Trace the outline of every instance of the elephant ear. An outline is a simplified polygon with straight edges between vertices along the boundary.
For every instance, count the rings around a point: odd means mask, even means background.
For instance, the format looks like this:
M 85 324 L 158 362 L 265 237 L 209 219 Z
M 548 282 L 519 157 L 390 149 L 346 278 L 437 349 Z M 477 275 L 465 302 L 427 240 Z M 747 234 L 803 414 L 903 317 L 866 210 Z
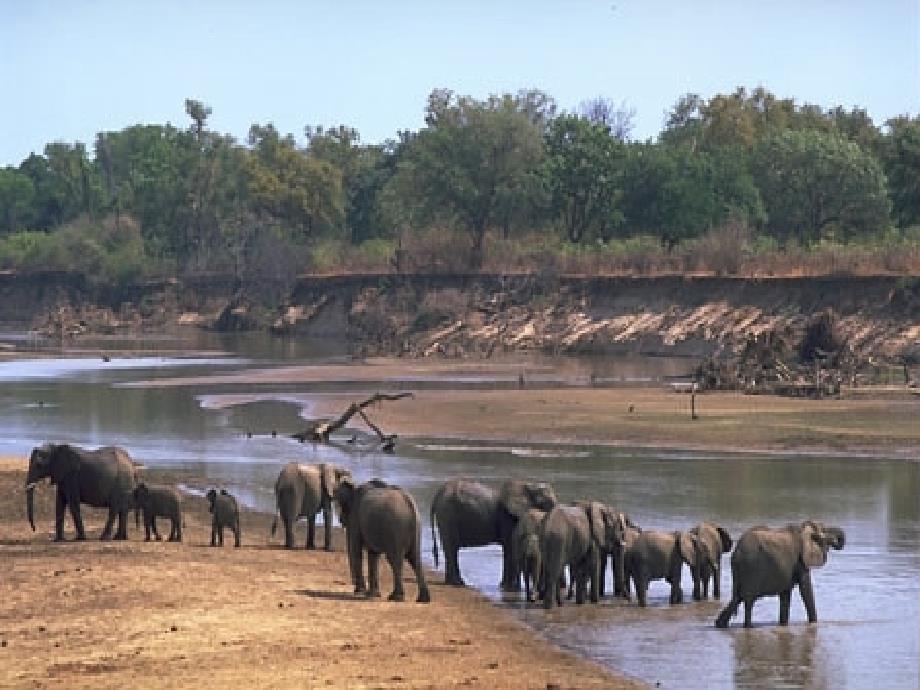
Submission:
M 588 518 L 591 530 L 593 541 L 600 546 L 606 548 L 607 534 L 607 521 L 604 510 L 604 506 L 598 502 L 592 501 L 584 508 Z
M 698 539 L 689 532 L 675 532 L 675 537 L 680 555 L 683 561 L 689 565 L 693 566 L 696 564 Z
M 802 555 L 802 560 L 805 566 L 809 568 L 817 568 L 825 565 L 827 558 L 827 546 L 823 535 L 823 531 L 816 523 L 808 521 L 802 524 L 800 528 Z
M 339 517 L 341 524 L 346 526 L 356 492 L 356 488 L 351 477 L 346 475 L 337 485 L 333 493 L 333 499 L 338 506 Z
M 80 467 L 82 458 L 78 451 L 68 444 L 63 444 L 56 446 L 52 446 L 51 455 L 49 459 L 50 471 L 52 482 L 58 484 L 72 474 L 78 472 Z
M 733 541 L 730 535 L 727 530 L 720 526 L 717 529 L 721 542 L 722 548 L 722 553 L 727 553 L 731 551 L 733 545 Z

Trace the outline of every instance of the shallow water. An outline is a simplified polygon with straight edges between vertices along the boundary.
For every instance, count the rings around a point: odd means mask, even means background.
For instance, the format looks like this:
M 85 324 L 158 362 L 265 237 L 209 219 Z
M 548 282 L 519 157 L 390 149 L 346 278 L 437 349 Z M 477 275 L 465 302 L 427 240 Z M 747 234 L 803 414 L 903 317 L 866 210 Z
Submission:
M 646 611 L 624 602 L 606 600 L 599 606 L 566 606 L 550 613 L 499 594 L 500 553 L 497 547 L 465 550 L 460 557 L 465 579 L 556 643 L 664 688 L 916 688 L 920 683 L 920 465 L 886 459 L 710 453 L 605 447 L 551 446 L 520 443 L 459 443 L 455 440 L 431 439 L 400 442 L 398 455 L 384 455 L 358 444 L 316 447 L 269 435 L 271 430 L 296 430 L 312 395 L 308 388 L 234 386 L 151 389 L 115 385 L 137 380 L 257 366 L 304 357 L 329 357 L 334 348 L 301 348 L 294 354 L 277 351 L 277 346 L 224 340 L 217 348 L 234 352 L 238 358 L 151 359 L 113 368 L 100 360 L 0 363 L 0 454 L 24 454 L 44 440 L 61 439 L 88 445 L 120 443 L 148 466 L 186 466 L 239 494 L 250 506 L 273 509 L 272 486 L 281 460 L 332 461 L 350 466 L 360 479 L 378 475 L 411 489 L 426 516 L 432 495 L 445 478 L 462 474 L 495 483 L 508 476 L 535 477 L 552 481 L 561 499 L 597 498 L 622 507 L 642 526 L 666 529 L 687 528 L 705 518 L 725 525 L 734 537 L 753 524 L 782 524 L 811 517 L 842 526 L 847 531 L 847 548 L 831 554 L 828 565 L 813 574 L 820 624 L 808 626 L 800 600 L 793 598 L 792 624 L 784 630 L 774 625 L 778 612 L 777 599 L 761 600 L 754 608 L 755 629 L 716 630 L 711 624 L 721 604 L 708 602 L 669 607 L 665 583 L 653 583 Z M 630 378 L 660 376 L 659 362 L 650 361 L 645 372 L 632 360 Z M 727 557 L 722 591 L 731 591 Z M 691 582 L 685 568 L 683 587 L 688 600 Z M 616 361 L 608 358 L 602 367 L 615 373 Z M 425 527 L 426 553 L 430 553 L 430 531 Z M 579 372 L 597 365 L 573 364 Z

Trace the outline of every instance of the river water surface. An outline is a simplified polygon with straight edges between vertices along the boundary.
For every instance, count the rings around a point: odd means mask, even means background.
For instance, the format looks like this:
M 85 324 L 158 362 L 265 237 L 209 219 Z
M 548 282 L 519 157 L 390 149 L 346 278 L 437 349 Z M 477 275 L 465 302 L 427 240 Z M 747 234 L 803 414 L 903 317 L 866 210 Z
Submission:
M 208 349 L 231 351 L 233 356 L 148 356 L 133 359 L 63 358 L 0 363 L 0 455 L 26 455 L 33 446 L 53 438 L 93 446 L 118 442 L 148 466 L 188 467 L 225 485 L 254 507 L 273 511 L 272 486 L 282 460 L 333 461 L 350 467 L 359 479 L 380 476 L 411 490 L 426 516 L 432 495 L 446 478 L 461 475 L 496 484 L 508 476 L 550 480 L 563 501 L 594 497 L 625 509 L 643 528 L 686 529 L 703 519 L 718 521 L 735 536 L 754 524 L 779 525 L 812 517 L 845 528 L 848 544 L 813 575 L 820 623 L 809 627 L 801 601 L 794 594 L 790 627 L 777 628 L 778 600 L 766 598 L 755 606 L 753 630 L 739 629 L 740 617 L 727 632 L 712 626 L 721 604 L 708 602 L 669 606 L 667 585 L 654 582 L 645 611 L 627 602 L 604 600 L 600 606 L 565 606 L 550 613 L 498 593 L 501 558 L 497 546 L 461 551 L 461 567 L 467 581 L 556 643 L 647 682 L 669 688 L 917 688 L 920 684 L 920 472 L 917 463 L 895 459 L 800 455 L 794 456 L 516 443 L 465 443 L 443 439 L 401 440 L 396 455 L 383 455 L 359 443 L 318 447 L 300 444 L 268 432 L 298 429 L 312 399 L 324 392 L 323 386 L 203 386 L 152 388 L 130 386 L 133 381 L 305 361 L 329 361 L 337 348 L 283 345 L 257 339 L 207 341 Z M 607 360 L 572 364 L 614 384 L 654 383 L 660 375 L 679 373 L 680 365 L 666 361 Z M 722 592 L 730 592 L 730 570 L 726 556 Z M 683 588 L 689 602 L 690 580 L 685 567 Z M 430 553 L 430 531 L 425 527 L 426 553 Z M 414 381 L 414 387 L 438 383 Z

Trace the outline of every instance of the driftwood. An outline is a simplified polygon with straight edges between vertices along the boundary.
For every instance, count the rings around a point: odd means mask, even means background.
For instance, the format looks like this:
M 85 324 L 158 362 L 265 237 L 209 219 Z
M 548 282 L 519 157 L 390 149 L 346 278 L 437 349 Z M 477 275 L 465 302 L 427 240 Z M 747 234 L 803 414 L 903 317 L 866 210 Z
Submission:
M 327 443 L 331 434 L 345 426 L 354 415 L 359 413 L 384 442 L 395 443 L 395 435 L 385 435 L 374 425 L 368 419 L 363 413 L 364 408 L 382 401 L 393 401 L 408 397 L 415 397 L 410 391 L 396 394 L 388 394 L 378 393 L 359 403 L 351 403 L 344 413 L 335 419 L 323 421 L 315 421 L 303 431 L 291 435 L 302 443 L 307 441 Z
M 358 413 L 369 427 L 377 434 L 381 444 L 381 449 L 383 452 L 392 453 L 395 448 L 395 443 L 397 438 L 397 434 L 384 434 L 377 425 L 372 422 L 363 410 L 359 410 Z

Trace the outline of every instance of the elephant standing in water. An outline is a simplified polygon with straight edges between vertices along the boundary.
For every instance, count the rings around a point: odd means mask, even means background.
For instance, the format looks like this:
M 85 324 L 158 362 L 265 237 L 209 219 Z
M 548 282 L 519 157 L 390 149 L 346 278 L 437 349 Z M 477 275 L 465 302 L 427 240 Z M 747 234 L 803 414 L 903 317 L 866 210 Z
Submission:
M 479 546 L 497 543 L 503 547 L 503 561 L 501 588 L 507 591 L 519 591 L 520 583 L 513 557 L 512 533 L 516 524 L 528 509 L 551 510 L 556 504 L 555 492 L 549 484 L 514 480 L 506 480 L 497 491 L 478 482 L 462 479 L 450 479 L 438 490 L 431 504 L 431 524 L 435 565 L 438 565 L 438 546 L 435 531 L 436 525 L 440 535 L 445 557 L 445 583 L 452 585 L 464 586 L 459 566 L 458 553 L 460 548 Z
M 826 564 L 829 549 L 842 550 L 845 543 L 845 535 L 842 529 L 811 520 L 777 529 L 761 526 L 748 529 L 738 540 L 731 558 L 733 581 L 732 599 L 720 613 L 715 622 L 716 627 L 725 628 L 742 602 L 745 608 L 744 627 L 751 627 L 754 602 L 760 597 L 778 595 L 780 599 L 779 625 L 788 625 L 792 590 L 798 587 L 810 624 L 818 621 L 810 570 Z
M 563 568 L 568 565 L 571 578 L 574 582 L 576 603 L 583 604 L 587 595 L 594 603 L 599 602 L 600 554 L 611 551 L 623 542 L 625 521 L 613 509 L 598 502 L 573 506 L 557 506 L 548 513 L 541 524 L 541 536 L 540 543 L 544 566 L 543 606 L 548 609 L 557 604 L 561 605 L 560 584 Z
M 540 541 L 540 530 L 541 524 L 546 515 L 544 511 L 533 509 L 529 509 L 518 522 L 513 531 L 512 542 L 516 572 L 515 577 L 522 577 L 524 584 L 526 601 L 534 602 L 534 594 L 538 595 L 543 589 L 543 562 Z
M 697 601 L 708 598 L 709 592 L 709 580 L 712 579 L 712 591 L 715 599 L 720 599 L 721 561 L 722 554 L 730 552 L 733 542 L 728 532 L 719 525 L 709 522 L 703 522 L 688 531 L 694 546 L 694 555 L 689 564 L 693 583 L 693 599 Z
M 694 557 L 694 547 L 689 532 L 669 532 L 646 530 L 638 534 L 633 544 L 626 552 L 625 577 L 631 577 L 635 587 L 638 604 L 644 608 L 647 604 L 647 592 L 650 581 L 663 578 L 671 585 L 670 604 L 680 604 L 684 600 L 681 588 L 681 572 L 683 563 L 691 563 Z
M 137 484 L 135 464 L 123 448 L 112 446 L 89 450 L 67 444 L 46 444 L 32 449 L 26 481 L 26 506 L 29 523 L 34 531 L 34 489 L 38 482 L 48 476 L 56 486 L 55 527 L 55 541 L 62 541 L 65 510 L 69 506 L 78 541 L 86 538 L 80 507 L 81 503 L 98 508 L 108 508 L 108 517 L 100 539 L 110 539 L 115 518 L 119 520 L 114 539 L 127 539 L 127 515 L 134 506 L 133 492 Z
M 332 500 L 335 490 L 340 482 L 351 475 L 349 470 L 330 464 L 323 463 L 310 465 L 291 462 L 283 467 L 276 481 L 275 487 L 276 503 L 278 512 L 272 522 L 271 535 L 275 534 L 279 514 L 284 525 L 285 533 L 285 546 L 290 549 L 294 547 L 294 525 L 299 518 L 308 517 L 308 527 L 306 543 L 306 549 L 315 549 L 315 538 L 316 516 L 319 511 L 323 512 L 325 537 L 324 548 L 328 551 L 332 550 Z
M 418 587 L 417 601 L 423 603 L 431 601 L 421 561 L 421 518 L 416 503 L 409 493 L 399 487 L 387 484 L 380 480 L 372 480 L 356 487 L 349 477 L 338 484 L 334 497 L 340 508 L 340 518 L 346 530 L 350 571 L 356 593 L 364 593 L 369 597 L 379 596 L 379 556 L 384 553 L 392 571 L 394 588 L 388 599 L 392 601 L 403 601 L 405 596 L 402 576 L 404 559 L 408 560 L 415 573 Z M 368 551 L 368 578 L 366 583 L 363 574 L 363 550 Z

